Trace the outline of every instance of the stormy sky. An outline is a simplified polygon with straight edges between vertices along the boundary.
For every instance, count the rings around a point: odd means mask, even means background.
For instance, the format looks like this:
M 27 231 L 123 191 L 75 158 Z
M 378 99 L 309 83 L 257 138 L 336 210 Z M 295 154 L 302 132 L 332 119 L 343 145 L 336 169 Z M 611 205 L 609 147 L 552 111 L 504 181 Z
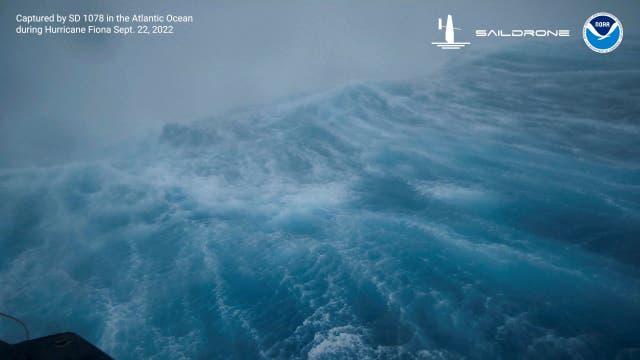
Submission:
M 470 39 L 474 28 L 568 28 L 573 32 L 571 41 L 582 41 L 580 31 L 584 20 L 597 11 L 608 11 L 618 16 L 623 23 L 625 38 L 635 36 L 640 4 L 630 1 L 568 1 L 496 1 L 480 4 L 474 1 L 326 1 L 71 1 L 17 1 L 1 3 L 0 64 L 3 69 L 0 80 L 0 167 L 16 167 L 54 164 L 100 156 L 104 149 L 135 137 L 152 136 L 164 123 L 194 121 L 242 107 L 258 106 L 291 95 L 318 91 L 358 80 L 387 80 L 425 77 L 457 55 L 440 51 L 429 45 L 443 36 L 435 27 L 436 19 L 453 13 L 457 27 L 464 28 L 459 34 Z M 196 23 L 176 26 L 176 34 L 169 36 L 116 36 L 44 37 L 15 35 L 15 14 L 42 15 L 56 13 L 86 13 L 91 12 L 193 15 Z M 474 42 L 475 49 L 497 45 L 496 41 Z M 501 47 L 513 44 L 502 40 Z

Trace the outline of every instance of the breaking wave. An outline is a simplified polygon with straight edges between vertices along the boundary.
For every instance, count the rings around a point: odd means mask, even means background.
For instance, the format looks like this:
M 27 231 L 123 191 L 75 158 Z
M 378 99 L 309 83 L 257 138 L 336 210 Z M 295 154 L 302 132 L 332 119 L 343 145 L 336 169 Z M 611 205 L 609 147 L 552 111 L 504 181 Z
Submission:
M 120 359 L 243 358 L 358 358 L 456 359 L 463 358 L 631 358 L 640 356 L 640 244 L 640 102 L 639 48 L 629 41 L 612 56 L 587 60 L 579 48 L 556 50 L 542 45 L 498 52 L 460 62 L 438 78 L 388 83 L 358 83 L 317 95 L 288 100 L 261 110 L 241 112 L 188 125 L 166 125 L 158 139 L 123 157 L 108 161 L 0 171 L 0 308 L 26 320 L 35 336 L 72 329 Z M 0 322 L 0 330 L 18 340 L 19 330 Z

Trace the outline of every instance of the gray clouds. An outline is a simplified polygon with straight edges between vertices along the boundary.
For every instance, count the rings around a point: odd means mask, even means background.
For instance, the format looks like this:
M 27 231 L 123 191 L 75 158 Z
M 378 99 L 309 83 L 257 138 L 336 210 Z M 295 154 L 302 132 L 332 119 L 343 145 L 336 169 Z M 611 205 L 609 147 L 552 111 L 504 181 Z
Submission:
M 637 18 L 638 4 L 625 1 L 611 1 L 604 10 L 598 1 L 541 1 L 524 5 L 503 1 L 480 5 L 473 1 L 461 1 L 454 4 L 444 1 L 216 1 L 161 1 L 22 1 L 2 4 L 1 64 L 4 69 L 0 87 L 0 166 L 18 166 L 57 163 L 100 155 L 107 146 L 155 131 L 165 122 L 188 122 L 241 107 L 254 106 L 296 93 L 317 91 L 360 79 L 384 80 L 425 76 L 447 60 L 447 56 L 427 45 L 438 35 L 433 23 L 437 17 L 452 13 L 460 26 L 470 29 L 496 22 L 505 26 L 517 24 L 552 26 L 559 22 L 578 29 L 586 17 L 596 11 L 606 10 L 618 14 L 625 26 L 625 36 L 632 36 L 636 29 L 629 24 Z M 64 13 L 71 12 L 169 13 L 195 16 L 195 24 L 178 26 L 175 36 L 121 38 L 116 36 L 60 37 L 28 37 L 15 35 L 15 14 Z

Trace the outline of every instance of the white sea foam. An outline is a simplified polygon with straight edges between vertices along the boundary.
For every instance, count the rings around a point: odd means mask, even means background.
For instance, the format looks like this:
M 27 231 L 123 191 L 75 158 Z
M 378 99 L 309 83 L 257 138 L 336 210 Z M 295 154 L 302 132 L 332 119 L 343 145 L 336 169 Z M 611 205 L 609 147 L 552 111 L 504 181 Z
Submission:
M 475 65 L 462 64 L 444 79 L 393 83 L 360 83 L 260 110 L 228 115 L 190 125 L 167 125 L 158 141 L 134 154 L 121 154 L 112 161 L 0 172 L 0 307 L 28 321 L 35 335 L 72 330 L 84 335 L 118 358 L 410 358 L 423 359 L 510 358 L 522 353 L 535 358 L 547 354 L 587 358 L 612 357 L 637 341 L 640 291 L 634 253 L 640 208 L 637 181 L 638 125 L 627 119 L 637 114 L 634 107 L 608 106 L 611 97 L 588 99 L 578 81 L 599 80 L 615 87 L 637 78 L 637 73 L 615 70 L 603 80 L 601 70 L 585 70 L 577 81 L 562 59 L 546 58 L 548 68 L 512 60 L 519 54 L 499 62 L 514 69 L 502 70 L 490 59 L 476 59 Z M 550 68 L 561 71 L 556 78 L 545 75 Z M 626 86 L 631 100 L 639 89 Z M 504 80 L 495 88 L 494 76 Z

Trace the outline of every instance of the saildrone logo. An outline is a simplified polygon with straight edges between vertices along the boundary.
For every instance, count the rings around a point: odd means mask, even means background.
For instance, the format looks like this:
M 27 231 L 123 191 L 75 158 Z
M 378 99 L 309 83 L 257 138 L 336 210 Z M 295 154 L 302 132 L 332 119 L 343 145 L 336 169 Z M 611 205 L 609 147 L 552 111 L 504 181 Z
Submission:
M 623 35 L 623 30 L 622 25 L 618 19 L 613 15 L 605 12 L 599 12 L 588 18 L 584 25 L 583 32 L 583 38 L 587 46 L 592 50 L 599 53 L 608 53 L 616 49 L 622 41 Z
M 457 50 L 462 48 L 465 46 L 471 44 L 468 42 L 455 42 L 455 37 L 454 30 L 462 30 L 454 27 L 453 24 L 452 16 L 448 14 L 446 24 L 443 28 L 442 18 L 438 18 L 438 30 L 445 29 L 445 42 L 432 42 L 432 44 L 437 46 L 442 49 L 447 50 Z

